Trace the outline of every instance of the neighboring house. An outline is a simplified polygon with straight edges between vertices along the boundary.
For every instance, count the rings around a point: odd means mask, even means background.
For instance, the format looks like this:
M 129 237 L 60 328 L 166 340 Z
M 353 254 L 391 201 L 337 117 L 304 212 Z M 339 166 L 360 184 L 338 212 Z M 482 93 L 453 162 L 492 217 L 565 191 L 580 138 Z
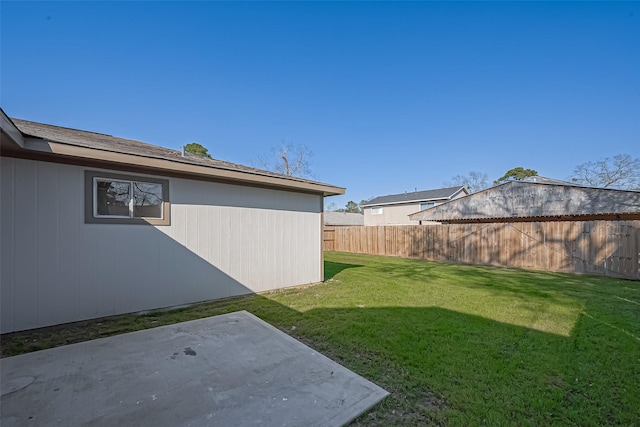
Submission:
M 339 212 L 324 212 L 324 226 L 364 226 L 364 218 L 363 214 L 359 213 Z
M 573 186 L 578 185 L 578 184 L 546 177 L 538 176 L 529 176 L 519 181 L 522 182 L 526 182 L 541 183 L 550 184 L 565 185 L 569 185 Z
M 444 223 L 459 223 L 557 221 L 620 220 L 640 220 L 640 191 L 623 190 L 582 186 L 542 177 L 533 177 L 527 180 L 507 182 L 473 194 L 462 199 L 454 200 L 430 209 L 410 215 L 411 219 L 417 221 L 436 221 Z
M 323 281 L 322 227 L 323 197 L 345 193 L 343 188 L 206 158 L 183 155 L 178 151 L 106 135 L 9 118 L 0 109 L 1 141 L 1 257 L 0 320 L 2 333 L 118 314 L 149 310 Z
M 409 215 L 441 204 L 445 202 L 463 197 L 469 194 L 463 186 L 445 188 L 389 195 L 377 197 L 368 201 L 362 206 L 364 213 L 364 225 L 368 226 L 377 225 L 395 225 L 418 224 L 418 221 L 410 219 Z

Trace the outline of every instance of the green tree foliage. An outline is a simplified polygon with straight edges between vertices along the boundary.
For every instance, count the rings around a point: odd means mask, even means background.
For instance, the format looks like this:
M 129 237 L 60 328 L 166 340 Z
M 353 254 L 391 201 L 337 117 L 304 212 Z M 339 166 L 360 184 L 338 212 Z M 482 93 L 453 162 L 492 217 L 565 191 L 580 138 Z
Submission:
M 337 212 L 358 213 L 362 213 L 363 211 L 361 206 L 367 201 L 363 200 L 359 204 L 353 201 L 348 201 L 345 206 L 344 208 L 336 209 L 335 208 L 335 204 L 332 203 L 334 209 L 327 209 L 329 210 Z
M 348 201 L 345 207 L 345 212 L 354 213 L 361 213 L 361 211 L 360 207 L 357 203 L 353 201 Z
M 525 169 L 522 167 L 517 167 L 508 171 L 501 177 L 494 181 L 494 185 L 510 181 L 517 180 L 522 180 L 528 177 L 534 176 L 538 176 L 538 171 L 531 169 Z
M 184 148 L 185 152 L 195 156 L 210 158 L 212 158 L 210 154 L 208 153 L 208 149 L 201 145 L 197 143 L 188 143 Z
M 634 159 L 628 154 L 617 155 L 612 158 L 605 158 L 597 161 L 584 163 L 577 166 L 574 170 L 572 177 L 572 182 L 597 187 L 606 188 L 629 189 L 640 189 L 640 159 Z

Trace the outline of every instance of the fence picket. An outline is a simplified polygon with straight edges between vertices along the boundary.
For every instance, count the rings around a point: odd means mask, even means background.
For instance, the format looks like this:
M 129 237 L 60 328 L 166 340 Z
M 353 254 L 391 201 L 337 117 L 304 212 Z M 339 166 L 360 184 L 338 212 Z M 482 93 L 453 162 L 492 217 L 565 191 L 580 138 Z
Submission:
M 382 226 L 360 227 L 325 227 L 323 234 L 324 249 L 329 250 L 441 261 L 523 268 L 538 270 L 596 274 L 640 280 L 640 266 L 638 261 L 640 252 L 640 220 L 622 221 L 591 221 L 575 222 L 567 221 L 467 224 Z

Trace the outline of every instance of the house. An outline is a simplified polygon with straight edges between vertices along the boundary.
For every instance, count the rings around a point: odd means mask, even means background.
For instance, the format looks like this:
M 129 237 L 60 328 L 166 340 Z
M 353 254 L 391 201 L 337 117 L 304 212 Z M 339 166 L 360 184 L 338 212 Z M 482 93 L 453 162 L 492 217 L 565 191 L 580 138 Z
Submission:
M 363 214 L 359 213 L 341 212 L 333 212 L 324 212 L 324 225 L 329 227 L 344 226 L 364 226 L 364 218 Z
M 378 225 L 393 225 L 418 224 L 419 222 L 409 218 L 409 215 L 449 201 L 463 197 L 469 194 L 467 190 L 462 186 L 451 187 L 421 191 L 409 192 L 384 196 L 376 197 L 368 201 L 363 205 L 364 217 L 364 223 L 367 226 Z
M 1 144 L 0 149 L 1 175 L 1 301 L 0 330 L 4 333 L 112 315 L 150 310 L 323 281 L 322 227 L 323 197 L 345 193 L 344 188 L 318 182 L 286 176 L 222 161 L 185 155 L 178 151 L 112 136 L 10 118 L 0 109 Z
M 640 191 L 590 187 L 542 177 L 532 177 L 531 179 L 507 182 L 473 194 L 464 198 L 450 201 L 444 204 L 410 215 L 413 221 L 436 221 L 444 223 L 530 222 L 545 221 L 634 220 L 640 219 Z

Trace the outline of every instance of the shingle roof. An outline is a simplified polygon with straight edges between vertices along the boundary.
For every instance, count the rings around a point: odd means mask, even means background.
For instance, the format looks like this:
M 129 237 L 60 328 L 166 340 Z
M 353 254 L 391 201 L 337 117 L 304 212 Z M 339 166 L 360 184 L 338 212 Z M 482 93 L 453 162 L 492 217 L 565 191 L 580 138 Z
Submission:
M 324 225 L 347 226 L 364 226 L 364 215 L 359 213 L 337 212 L 324 212 Z
M 110 135 L 62 127 L 34 122 L 15 118 L 10 119 L 25 136 L 38 138 L 48 141 L 74 146 L 101 150 L 106 151 L 159 159 L 180 163 L 191 164 L 219 169 L 242 172 L 258 175 L 285 179 L 305 183 L 327 185 L 327 184 L 301 178 L 288 176 L 272 172 L 224 161 L 191 155 L 186 152 L 184 157 L 180 151 L 149 144 L 139 141 L 116 137 Z
M 559 180 L 553 178 L 549 178 L 540 176 L 530 176 L 532 177 L 527 177 L 520 181 L 527 182 L 539 183 L 548 184 L 562 185 L 575 186 L 579 186 L 578 184 L 565 181 Z
M 366 202 L 363 206 L 370 206 L 386 204 L 392 204 L 416 202 L 435 200 L 447 200 L 465 187 L 461 186 L 454 186 L 456 187 L 451 187 L 436 189 L 389 195 L 376 197 Z
M 410 215 L 411 220 L 440 221 L 460 221 L 489 220 L 525 218 L 579 216 L 640 213 L 640 191 L 580 186 L 571 183 L 561 184 L 554 182 L 532 182 L 523 180 L 504 183 L 459 199 L 452 200 L 448 202 Z

